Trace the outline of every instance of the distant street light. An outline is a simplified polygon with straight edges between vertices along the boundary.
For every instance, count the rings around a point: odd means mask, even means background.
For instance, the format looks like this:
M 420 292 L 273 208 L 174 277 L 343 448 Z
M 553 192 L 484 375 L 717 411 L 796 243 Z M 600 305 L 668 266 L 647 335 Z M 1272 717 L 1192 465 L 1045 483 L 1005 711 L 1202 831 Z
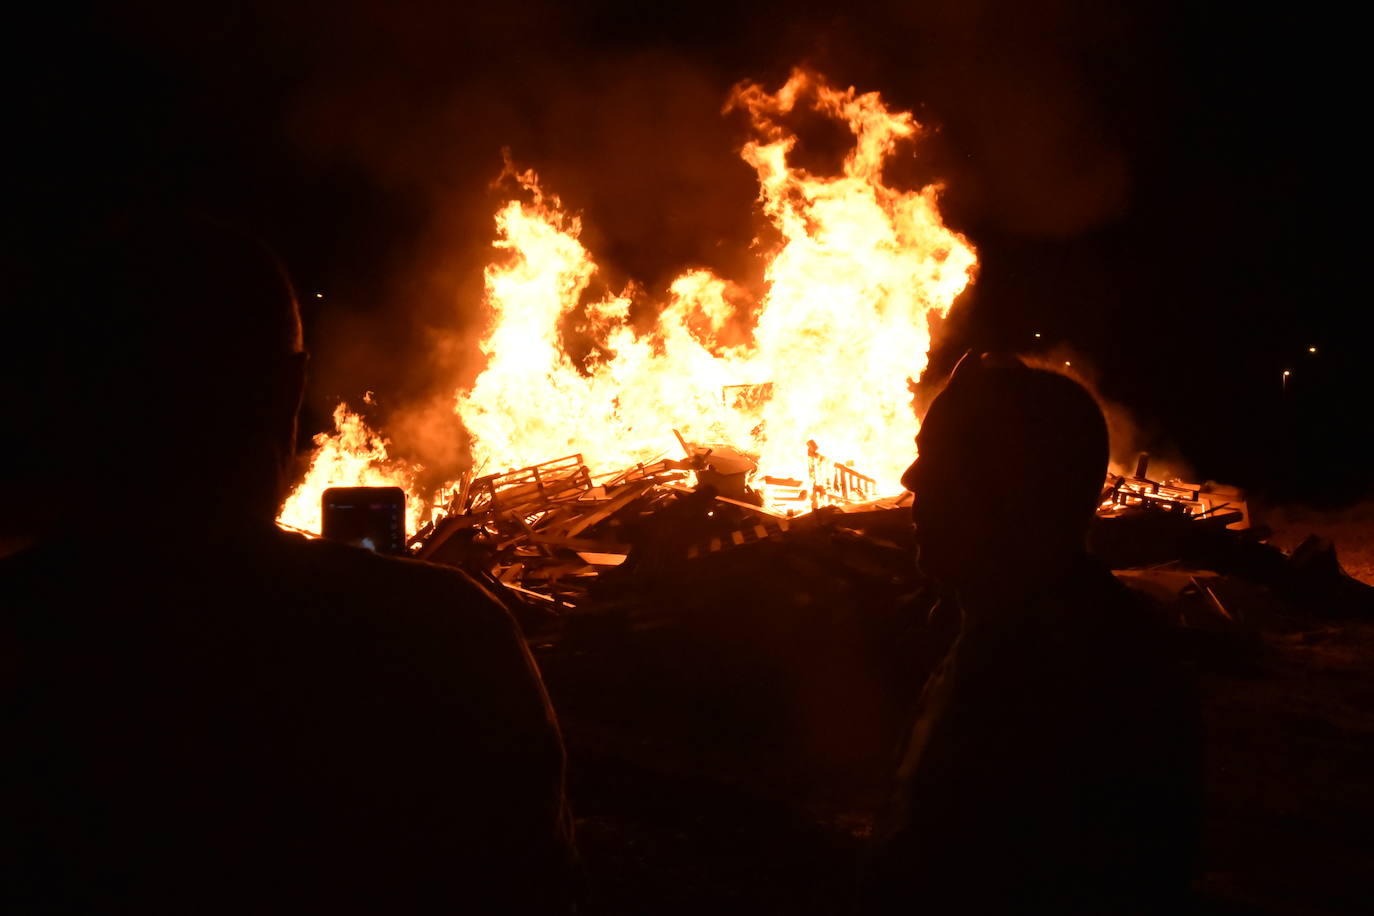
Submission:
M 1282 374 L 1282 382 L 1283 390 L 1286 392 L 1287 383 L 1289 378 L 1292 374 L 1290 370 L 1285 369 Z

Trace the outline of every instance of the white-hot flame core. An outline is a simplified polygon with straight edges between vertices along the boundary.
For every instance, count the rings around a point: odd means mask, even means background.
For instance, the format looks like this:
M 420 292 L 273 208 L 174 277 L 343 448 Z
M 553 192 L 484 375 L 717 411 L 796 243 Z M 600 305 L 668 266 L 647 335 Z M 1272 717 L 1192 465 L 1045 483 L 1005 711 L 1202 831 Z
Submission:
M 942 226 L 934 188 L 905 192 L 886 186 L 881 171 L 899 145 L 919 132 L 910 114 L 888 112 L 877 94 L 833 90 L 808 73 L 796 72 L 776 95 L 750 84 L 737 90 L 731 102 L 748 113 L 757 136 L 741 153 L 758 174 L 762 210 L 782 238 L 766 269 L 767 293 L 750 310 L 754 338 L 749 346 L 725 347 L 719 335 L 734 313 L 730 282 L 702 269 L 685 273 L 671 285 L 669 303 L 650 332 L 637 334 L 628 320 L 629 292 L 585 305 L 588 323 L 606 357 L 578 367 L 560 345 L 558 327 L 575 314 L 597 268 L 578 239 L 580 225 L 539 189 L 532 171 L 519 176 L 533 202 L 510 202 L 497 216 L 497 248 L 508 257 L 487 269 L 485 290 L 492 323 L 482 346 L 490 361 L 470 391 L 458 394 L 457 410 L 474 438 L 474 458 L 496 471 L 580 451 L 594 468 L 612 469 L 652 458 L 674 446 L 673 427 L 700 444 L 727 443 L 758 455 L 764 474 L 805 478 L 807 442 L 891 486 L 910 459 L 916 426 L 908 383 L 926 367 L 930 313 L 942 316 L 969 282 L 977 259 L 966 240 Z M 848 127 L 855 141 L 838 176 L 816 176 L 787 164 L 796 140 L 780 122 L 803 101 Z M 771 397 L 742 405 L 722 395 L 728 386 L 772 385 Z

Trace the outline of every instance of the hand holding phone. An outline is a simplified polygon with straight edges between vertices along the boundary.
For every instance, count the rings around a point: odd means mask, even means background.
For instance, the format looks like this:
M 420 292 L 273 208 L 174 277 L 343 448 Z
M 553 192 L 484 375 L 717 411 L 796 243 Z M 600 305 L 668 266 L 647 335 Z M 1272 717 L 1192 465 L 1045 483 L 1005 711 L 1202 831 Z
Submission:
M 333 487 L 325 490 L 322 496 L 322 534 L 324 538 L 365 548 L 377 553 L 401 556 L 406 555 L 405 494 L 400 487 Z

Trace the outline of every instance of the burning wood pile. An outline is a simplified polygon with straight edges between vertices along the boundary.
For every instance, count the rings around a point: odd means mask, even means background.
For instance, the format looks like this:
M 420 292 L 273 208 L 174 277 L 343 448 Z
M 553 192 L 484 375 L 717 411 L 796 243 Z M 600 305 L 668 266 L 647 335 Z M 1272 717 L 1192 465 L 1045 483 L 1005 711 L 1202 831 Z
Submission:
M 905 518 L 906 497 L 873 501 L 874 481 L 844 465 L 827 460 L 810 442 L 808 481 L 762 477 L 760 491 L 749 485 L 754 462 L 734 449 L 693 447 L 679 436 L 685 455 L 680 459 L 663 457 L 599 478 L 593 476 L 579 453 L 512 471 L 461 480 L 438 520 L 425 525 L 409 541 L 416 558 L 457 566 L 507 590 L 521 603 L 560 614 L 590 607 L 599 581 L 611 569 L 630 575 L 672 567 L 748 544 L 823 525 L 845 513 L 853 516 L 851 527 L 860 527 L 894 511 L 899 525 Z M 775 506 L 795 503 L 798 508 L 768 508 L 763 489 Z
M 761 501 L 783 517 L 875 497 L 876 480 L 895 481 L 908 460 L 915 428 L 911 386 L 927 366 L 932 322 L 947 315 L 976 272 L 977 256 L 968 240 L 944 225 L 938 206 L 939 187 L 909 188 L 890 185 L 884 169 L 894 156 L 916 144 L 923 130 L 909 112 L 890 110 L 876 93 L 831 87 L 816 75 L 799 70 L 774 94 L 748 82 L 735 88 L 727 104 L 747 118 L 749 137 L 739 153 L 757 175 L 762 233 L 749 248 L 764 281 L 750 288 L 701 266 L 687 269 L 658 290 L 630 282 L 616 291 L 581 240 L 582 220 L 541 184 L 535 172 L 508 165 L 500 180 L 513 197 L 495 212 L 491 259 L 484 272 L 480 374 L 452 380 L 453 408 L 469 437 L 471 460 L 479 467 L 518 471 L 464 484 L 449 482 L 437 501 L 414 485 L 428 474 L 388 455 L 387 442 L 341 404 L 335 415 L 336 433 L 317 436 L 317 455 L 280 515 L 283 525 L 318 533 L 320 492 L 330 486 L 397 485 L 411 493 L 409 530 L 425 530 L 422 514 L 435 504 L 452 516 L 494 514 L 510 539 L 523 499 L 550 500 L 559 517 L 534 519 L 540 536 L 588 539 L 607 528 L 605 519 L 571 534 L 568 515 L 634 483 L 644 499 L 665 495 L 666 475 L 696 470 L 661 466 L 666 416 L 693 442 L 728 443 L 757 458 Z M 834 123 L 853 142 L 836 173 L 815 175 L 788 157 L 800 141 L 794 124 L 813 115 Z M 574 468 L 530 463 L 563 454 L 590 468 L 646 468 L 647 477 L 574 482 Z
M 1214 483 L 1196 484 L 1178 480 L 1158 481 L 1148 478 L 1150 458 L 1149 453 L 1141 453 L 1133 476 L 1109 474 L 1099 509 L 1099 516 L 1106 518 L 1120 518 L 1151 511 L 1173 514 L 1178 517 L 1199 521 L 1205 519 L 1210 526 L 1243 529 L 1250 527 L 1250 515 L 1243 491 Z
M 484 271 L 482 368 L 475 378 L 451 379 L 452 402 L 477 467 L 507 470 L 446 483 L 437 497 L 417 486 L 435 473 L 389 456 L 387 440 L 340 404 L 333 434 L 318 435 L 311 465 L 283 508 L 279 523 L 309 533 L 322 532 L 321 494 L 329 487 L 394 486 L 409 492 L 405 518 L 414 556 L 465 568 L 525 606 L 565 616 L 610 606 L 638 583 L 653 579 L 703 593 L 714 585 L 690 579 L 693 571 L 751 556 L 733 581 L 753 580 L 791 561 L 774 546 L 811 552 L 821 572 L 798 570 L 771 580 L 770 596 L 787 593 L 804 604 L 840 566 L 858 593 L 911 576 L 910 523 L 902 496 L 884 499 L 878 481 L 895 483 L 913 453 L 912 387 L 927 366 L 933 323 L 945 317 L 976 274 L 977 256 L 969 241 L 942 223 L 938 185 L 918 189 L 891 185 L 886 165 L 918 142 L 922 129 L 909 112 L 890 110 L 876 93 L 831 87 L 816 74 L 797 70 L 775 94 L 748 82 L 734 88 L 727 105 L 747 117 L 749 137 L 739 152 L 758 177 L 758 205 L 766 229 L 750 247 L 764 282 L 749 289 L 704 267 L 688 269 L 659 290 L 628 282 L 616 292 L 581 239 L 582 223 L 532 172 L 507 165 L 501 179 L 514 195 L 494 213 L 492 256 Z M 1144 462 L 1133 474 L 1109 478 L 1102 493 L 1097 551 L 1114 568 L 1150 566 L 1182 559 L 1202 567 L 1271 577 L 1283 555 L 1264 549 L 1239 492 L 1149 478 Z M 815 174 L 795 161 L 797 117 L 827 119 L 853 141 L 836 172 Z M 679 457 L 665 457 L 664 416 L 681 423 Z M 739 449 L 703 448 L 689 443 L 730 443 Z M 624 468 L 598 477 L 590 468 Z
M 826 458 L 809 442 L 810 475 L 807 481 L 759 477 L 759 490 L 751 486 L 755 465 L 749 457 L 731 448 L 694 446 L 678 435 L 684 457 L 663 457 L 607 475 L 594 476 L 579 453 L 516 470 L 463 479 L 442 508 L 442 516 L 414 533 L 408 545 L 414 557 L 461 568 L 495 587 L 517 605 L 544 615 L 577 616 L 623 609 L 625 596 L 648 582 L 678 581 L 680 588 L 695 588 L 693 572 L 719 574 L 724 555 L 767 542 L 774 560 L 780 551 L 810 552 L 817 538 L 862 543 L 869 556 L 849 584 L 862 589 L 899 580 L 918 588 L 911 547 L 910 494 L 874 498 L 874 480 Z M 1232 487 L 1149 479 L 1148 456 L 1142 455 L 1134 475 L 1108 475 L 1093 534 L 1093 550 L 1115 569 L 1183 565 L 1239 575 L 1271 585 L 1286 583 L 1290 571 L 1282 554 L 1262 542 L 1267 530 L 1252 527 L 1244 493 Z M 744 550 L 725 565 L 758 565 L 760 550 Z M 828 542 L 815 553 L 821 567 L 834 566 L 835 543 Z
M 453 480 L 449 456 L 426 468 L 395 457 L 386 438 L 341 404 L 278 522 L 310 534 L 323 532 L 322 494 L 332 487 L 404 488 L 411 556 L 460 568 L 489 585 L 521 621 L 564 718 L 608 746 L 599 752 L 733 778 L 744 759 L 775 788 L 788 777 L 800 780 L 796 796 L 815 800 L 817 785 L 885 787 L 887 755 L 927 672 L 958 629 L 915 565 L 909 495 L 890 493 L 914 453 L 913 385 L 927 367 L 932 332 L 976 276 L 978 257 L 969 241 L 942 223 L 938 188 L 891 185 L 888 164 L 915 145 L 924 130 L 908 112 L 890 110 L 877 94 L 833 87 L 799 70 L 775 94 L 747 82 L 733 90 L 727 106 L 747 117 L 749 136 L 739 153 L 757 176 L 761 233 L 741 255 L 759 281 L 747 286 L 697 265 L 658 288 L 612 283 L 581 239 L 582 221 L 529 171 L 508 165 L 500 179 L 512 197 L 494 212 L 491 255 L 483 273 L 482 330 L 463 374 L 430 380 L 461 422 L 473 471 Z M 1114 569 L 1149 569 L 1169 564 L 1256 579 L 1292 596 L 1322 592 L 1253 527 L 1241 493 L 1149 477 L 1144 464 L 1104 482 L 1093 548 Z M 798 124 L 818 116 L 853 139 L 837 171 L 815 174 L 797 160 Z M 1322 580 L 1335 605 L 1344 600 L 1333 554 Z M 1210 604 L 1236 606 L 1226 588 L 1210 583 Z M 1013 486 L 1039 486 L 1007 467 Z M 675 448 L 665 421 L 681 424 Z

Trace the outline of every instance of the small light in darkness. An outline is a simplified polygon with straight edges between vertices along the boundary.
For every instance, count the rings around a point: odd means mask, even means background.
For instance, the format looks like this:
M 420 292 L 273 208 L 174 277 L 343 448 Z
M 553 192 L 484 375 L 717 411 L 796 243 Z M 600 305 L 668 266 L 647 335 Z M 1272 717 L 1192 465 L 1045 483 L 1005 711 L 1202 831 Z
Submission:
M 319 299 L 323 299 L 324 297 L 324 293 L 319 291 L 318 290 L 315 294 L 315 298 Z
M 1038 339 L 1042 336 L 1040 332 L 1035 332 L 1034 337 Z
M 1064 365 L 1067 367 L 1071 366 L 1071 362 L 1069 361 L 1065 361 Z
M 1318 351 L 1316 346 L 1310 346 L 1307 351 L 1311 354 L 1316 354 Z

